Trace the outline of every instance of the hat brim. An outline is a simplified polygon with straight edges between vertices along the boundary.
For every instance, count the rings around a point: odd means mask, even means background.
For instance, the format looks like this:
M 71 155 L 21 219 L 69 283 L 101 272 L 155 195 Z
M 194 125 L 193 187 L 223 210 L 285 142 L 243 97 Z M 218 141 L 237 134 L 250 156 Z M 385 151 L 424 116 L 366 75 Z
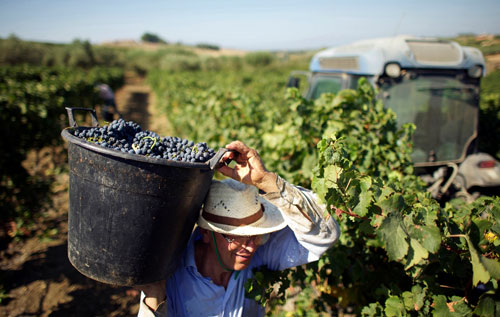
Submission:
M 243 236 L 261 235 L 277 231 L 283 229 L 287 225 L 279 209 L 264 198 L 263 197 L 259 197 L 260 202 L 264 208 L 263 216 L 258 220 L 250 225 L 238 226 L 234 226 L 209 222 L 200 213 L 197 223 L 201 228 L 224 234 Z

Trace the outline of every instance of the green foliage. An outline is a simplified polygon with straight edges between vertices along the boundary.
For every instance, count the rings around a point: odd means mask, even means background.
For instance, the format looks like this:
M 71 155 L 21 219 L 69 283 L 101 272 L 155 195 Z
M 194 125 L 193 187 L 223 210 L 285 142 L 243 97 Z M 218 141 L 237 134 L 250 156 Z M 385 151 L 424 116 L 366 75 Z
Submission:
M 500 90 L 500 70 L 495 70 L 491 72 L 490 72 L 482 79 L 481 84 L 481 93 L 484 94 L 498 93 Z
M 201 59 L 190 49 L 175 45 L 165 45 L 155 50 L 146 50 L 135 48 L 122 48 L 106 46 L 92 45 L 87 41 L 75 40 L 69 44 L 54 44 L 31 42 L 24 41 L 14 36 L 4 40 L 0 39 L 0 65 L 18 65 L 27 64 L 35 66 L 64 67 L 75 67 L 89 69 L 97 66 L 104 67 L 120 67 L 124 70 L 135 71 L 140 74 L 144 74 L 151 69 L 156 69 L 166 65 L 166 69 L 172 69 L 171 65 L 179 60 L 181 65 L 175 66 L 177 70 L 192 70 L 193 63 L 201 64 Z M 199 65 L 196 69 L 200 69 Z
M 489 73 L 481 82 L 481 90 L 480 111 L 479 120 L 480 124 L 479 129 L 479 149 L 494 156 L 498 159 L 500 159 L 500 126 L 498 122 L 500 119 L 500 70 Z
M 306 68 L 310 54 L 296 53 L 286 54 L 278 58 L 278 55 L 265 52 L 259 52 L 251 53 L 246 56 L 230 56 L 212 57 L 200 56 L 195 53 L 194 47 L 172 44 L 159 45 L 153 49 L 146 49 L 139 47 L 122 47 L 111 45 L 92 45 L 88 42 L 77 39 L 69 44 L 56 44 L 24 41 L 13 35 L 6 39 L 0 39 L 0 65 L 18 65 L 27 64 L 35 66 L 64 67 L 78 67 L 89 69 L 97 66 L 104 67 L 119 67 L 126 71 L 133 71 L 140 75 L 145 75 L 152 70 L 162 70 L 172 73 L 188 71 L 195 72 L 202 70 L 207 71 L 237 71 L 243 69 L 254 70 L 264 67 L 278 67 L 280 74 L 285 62 L 291 65 L 292 61 L 299 68 Z M 216 45 L 200 43 L 197 47 L 214 50 L 220 50 Z
M 23 63 L 36 64 L 41 64 L 41 58 L 44 54 L 46 49 L 43 45 L 33 45 L 20 39 L 16 35 L 11 35 L 6 39 L 0 41 L 0 65 L 14 65 Z
M 459 200 L 451 202 L 443 208 L 425 192 L 419 180 L 409 172 L 409 155 L 412 147 L 407 146 L 411 130 L 396 131 L 391 125 L 390 112 L 374 107 L 368 86 L 362 87 L 355 94 L 363 98 L 369 109 L 377 109 L 373 121 L 382 124 L 375 130 L 382 131 L 375 139 L 366 139 L 367 130 L 357 136 L 370 113 L 355 113 L 357 119 L 348 135 L 336 132 L 323 138 L 318 144 L 319 160 L 314 172 L 312 186 L 325 203 L 331 215 L 338 217 L 343 236 L 340 241 L 340 245 L 327 252 L 323 261 L 334 265 L 339 258 L 345 266 L 336 268 L 325 265 L 320 268 L 313 264 L 307 267 L 320 276 L 315 280 L 318 284 L 327 278 L 331 288 L 342 285 L 350 288 L 352 297 L 348 296 L 340 298 L 340 306 L 355 303 L 365 316 L 376 316 L 383 307 L 385 316 L 402 316 L 414 314 L 426 316 L 432 311 L 436 316 L 451 314 L 450 307 L 458 313 L 468 316 L 483 299 L 473 298 L 477 286 L 483 282 L 492 293 L 498 293 L 499 248 L 485 238 L 489 235 L 496 238 L 498 234 L 497 222 L 500 205 L 500 198 L 482 198 L 469 205 Z M 381 154 L 369 155 L 379 147 L 385 148 L 386 162 L 378 161 L 375 169 L 367 168 L 367 164 L 357 161 L 359 156 L 376 160 Z M 338 299 L 320 297 L 320 301 L 332 304 Z M 344 100 L 351 106 L 350 111 L 357 112 L 351 100 Z M 390 133 L 395 136 L 387 138 Z
M 316 143 L 322 138 L 332 135 L 341 135 L 346 137 L 351 149 L 351 160 L 364 168 L 366 172 L 378 174 L 384 167 L 392 172 L 392 177 L 398 176 L 394 171 L 399 168 L 409 174 L 413 172 L 410 158 L 406 154 L 411 148 L 409 136 L 412 126 L 405 126 L 405 131 L 396 131 L 396 116 L 391 112 L 386 113 L 383 118 L 380 114 L 383 109 L 383 104 L 375 101 L 372 89 L 366 80 L 361 80 L 359 89 L 367 94 L 361 94 L 351 90 L 344 90 L 337 95 L 325 94 L 315 101 L 309 101 L 301 97 L 296 89 L 289 89 L 287 96 L 288 110 L 272 121 L 276 124 L 271 131 L 263 134 L 265 152 L 273 153 L 267 158 L 273 168 L 293 182 L 309 186 L 312 175 L 312 170 L 317 161 Z M 400 144 L 395 144 L 394 140 L 400 140 Z M 404 148 L 408 151 L 399 151 Z
M 5 303 L 9 298 L 9 296 L 3 285 L 0 285 L 0 304 Z
M 220 57 L 209 57 L 202 60 L 202 69 L 205 71 L 212 72 L 216 71 L 218 72 L 228 70 L 234 71 L 238 71 L 242 69 L 244 65 L 243 59 L 238 56 L 222 56 Z
M 254 53 L 249 53 L 245 55 L 245 61 L 250 65 L 256 67 L 264 67 L 270 65 L 275 59 L 274 55 L 272 53 L 266 52 L 252 52 Z
M 165 43 L 167 42 L 157 35 L 152 33 L 146 32 L 141 36 L 141 40 L 144 42 L 155 43 Z
M 272 311 L 277 305 L 285 304 L 286 299 L 286 290 L 290 285 L 290 280 L 287 271 L 276 272 L 268 270 L 265 266 L 258 269 L 254 269 L 254 276 L 245 282 L 245 288 L 247 292 L 246 296 L 255 300 L 263 306 L 269 305 Z M 279 289 L 276 291 L 272 288 L 267 288 L 267 280 L 272 278 L 275 282 Z
M 198 71 L 201 69 L 202 65 L 201 59 L 197 56 L 175 55 L 167 55 L 162 57 L 159 64 L 160 69 L 172 72 L 191 71 Z
M 479 141 L 479 149 L 494 156 L 498 159 L 500 159 L 500 126 L 498 123 L 500 119 L 500 70 L 495 71 L 490 73 L 482 79 L 481 85 L 480 116 L 479 120 L 480 124 L 479 129 L 480 134 Z
M 196 45 L 196 47 L 204 49 L 214 50 L 216 51 L 220 50 L 220 47 L 218 45 L 206 43 L 200 43 Z
M 123 72 L 118 69 L 106 69 L 96 68 L 86 71 L 79 69 L 24 66 L 0 67 L 0 132 L 2 136 L 0 143 L 4 155 L 0 156 L 0 208 L 2 212 L 0 219 L 3 222 L 9 219 L 30 219 L 49 202 L 49 196 L 51 180 L 43 175 L 30 175 L 22 164 L 30 150 L 38 150 L 44 147 L 56 145 L 62 142 L 60 135 L 62 128 L 68 125 L 65 106 L 93 108 L 99 98 L 93 88 L 96 82 L 105 82 L 115 88 L 123 83 Z
M 243 70 L 237 73 L 231 71 L 215 72 L 181 72 L 172 76 L 170 72 L 162 70 L 155 70 L 148 74 L 148 80 L 156 94 L 159 110 L 165 114 L 175 129 L 176 135 L 188 137 L 192 140 L 197 140 L 207 142 L 213 147 L 220 147 L 235 139 L 244 139 L 247 143 L 258 146 L 261 141 L 262 129 L 267 129 L 263 123 L 268 122 L 274 117 L 278 117 L 288 110 L 279 106 L 283 98 L 287 70 L 275 71 Z M 271 113 L 270 108 L 276 109 Z
M 421 180 L 414 175 L 410 156 L 413 125 L 405 125 L 398 130 L 394 113 L 375 100 L 375 90 L 362 78 L 357 90 L 345 90 L 336 95 L 325 94 L 315 101 L 304 100 L 295 88 L 284 91 L 286 75 L 274 76 L 274 70 L 260 70 L 259 74 L 221 72 L 205 73 L 181 73 L 171 77 L 160 71 L 151 73 L 149 79 L 160 101 L 159 105 L 180 134 L 187 134 L 190 139 L 207 141 L 216 147 L 238 138 L 259 149 L 267 167 L 294 183 L 312 187 L 327 207 L 328 213 L 339 221 L 342 233 L 338 244 L 332 248 L 317 262 L 283 272 L 262 271 L 247 283 L 248 296 L 268 305 L 275 294 L 271 289 L 275 284 L 281 285 L 284 276 L 288 276 L 292 285 L 297 285 L 307 290 L 311 287 L 321 294 L 308 302 L 296 301 L 299 311 L 327 311 L 340 307 L 354 306 L 356 314 L 366 316 L 418 316 L 458 314 L 487 316 L 498 303 L 499 229 L 497 222 L 500 203 L 499 198 L 482 198 L 468 205 L 458 199 L 442 206 L 427 193 Z M 283 78 L 279 85 L 273 84 L 277 77 Z
M 59 44 L 48 44 L 23 41 L 15 36 L 11 36 L 5 40 L 0 40 L 0 65 L 18 65 L 27 64 L 39 66 L 59 66 L 89 68 L 100 65 L 113 66 L 114 62 L 112 58 L 109 57 L 110 53 L 109 49 L 96 49 L 87 41 L 75 40 L 70 44 L 65 45 Z

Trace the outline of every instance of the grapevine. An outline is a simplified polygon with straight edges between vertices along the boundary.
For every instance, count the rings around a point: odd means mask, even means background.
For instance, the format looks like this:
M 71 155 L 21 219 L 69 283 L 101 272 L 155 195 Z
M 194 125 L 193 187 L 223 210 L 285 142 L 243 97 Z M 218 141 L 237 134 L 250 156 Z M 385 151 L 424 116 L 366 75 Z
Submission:
M 327 212 L 339 222 L 342 233 L 338 244 L 332 247 L 319 261 L 283 272 L 265 272 L 247 283 L 248 295 L 262 303 L 272 303 L 275 293 L 271 291 L 276 283 L 281 286 L 286 275 L 291 285 L 302 287 L 304 294 L 320 294 L 297 302 L 306 304 L 317 312 L 351 306 L 359 316 L 429 316 L 448 316 L 454 312 L 466 315 L 492 316 L 499 311 L 498 279 L 500 270 L 498 259 L 500 239 L 493 240 L 500 232 L 498 223 L 500 202 L 497 197 L 482 198 L 468 205 L 458 199 L 442 206 L 427 193 L 423 183 L 414 173 L 410 155 L 412 150 L 411 137 L 415 127 L 409 123 L 398 129 L 396 115 L 375 98 L 376 93 L 366 80 L 361 79 L 356 90 L 345 90 L 335 94 L 326 94 L 314 101 L 304 100 L 295 88 L 279 92 L 284 100 L 274 94 L 273 112 L 261 107 L 264 102 L 259 95 L 247 96 L 242 92 L 236 95 L 227 91 L 239 91 L 235 87 L 224 89 L 222 85 L 198 92 L 175 90 L 175 101 L 166 106 L 175 114 L 170 118 L 179 130 L 189 131 L 192 136 L 206 134 L 207 126 L 196 126 L 186 118 L 204 117 L 204 122 L 218 123 L 209 133 L 211 141 L 218 142 L 239 138 L 260 149 L 261 156 L 269 169 L 277 172 L 293 183 L 313 188 L 327 207 Z M 256 109 L 260 109 L 261 114 L 246 115 Z M 284 296 L 282 288 L 279 297 Z
M 33 220 L 37 211 L 41 211 L 49 204 L 51 179 L 46 175 L 30 175 L 22 164 L 30 151 L 38 151 L 45 147 L 62 144 L 62 139 L 59 132 L 67 125 L 67 120 L 65 106 L 91 108 L 97 103 L 98 97 L 94 90 L 94 83 L 99 82 L 108 82 L 114 89 L 123 83 L 123 70 L 110 68 L 93 68 L 87 71 L 81 69 L 45 67 L 21 65 L 0 67 L 0 132 L 2 136 L 0 143 L 4 155 L 0 156 L 0 209 L 4 211 L 1 217 L 3 221 L 12 220 Z

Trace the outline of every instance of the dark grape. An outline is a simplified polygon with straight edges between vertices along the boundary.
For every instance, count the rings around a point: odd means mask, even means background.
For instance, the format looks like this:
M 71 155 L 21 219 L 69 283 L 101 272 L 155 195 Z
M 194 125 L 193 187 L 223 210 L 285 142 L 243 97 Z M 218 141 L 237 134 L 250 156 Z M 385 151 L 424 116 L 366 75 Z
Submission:
M 196 143 L 189 140 L 171 136 L 161 137 L 154 132 L 141 129 L 139 124 L 121 119 L 113 120 L 108 126 L 96 127 L 84 130 L 75 129 L 69 131 L 75 136 L 106 148 L 120 151 L 124 153 L 143 155 L 159 159 L 166 159 L 184 162 L 205 162 L 214 156 L 215 151 L 209 147 L 204 142 Z

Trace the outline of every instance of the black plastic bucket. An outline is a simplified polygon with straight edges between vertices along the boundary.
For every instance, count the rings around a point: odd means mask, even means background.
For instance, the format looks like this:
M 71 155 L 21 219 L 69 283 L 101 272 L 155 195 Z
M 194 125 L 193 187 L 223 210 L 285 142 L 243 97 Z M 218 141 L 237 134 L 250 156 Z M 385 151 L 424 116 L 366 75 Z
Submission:
M 85 276 L 104 283 L 127 286 L 144 284 L 168 278 L 175 270 L 180 260 L 198 216 L 215 171 L 208 164 L 178 162 L 125 153 L 105 148 L 76 137 L 68 131 L 72 129 L 87 129 L 91 127 L 77 127 L 73 119 L 72 110 L 82 110 L 78 108 L 67 108 L 71 127 L 63 130 L 61 134 L 68 143 L 69 177 L 68 254 L 69 259 L 73 266 Z M 212 160 L 218 161 L 223 154 L 220 150 Z M 97 125 L 96 113 L 92 111 L 93 124 Z

